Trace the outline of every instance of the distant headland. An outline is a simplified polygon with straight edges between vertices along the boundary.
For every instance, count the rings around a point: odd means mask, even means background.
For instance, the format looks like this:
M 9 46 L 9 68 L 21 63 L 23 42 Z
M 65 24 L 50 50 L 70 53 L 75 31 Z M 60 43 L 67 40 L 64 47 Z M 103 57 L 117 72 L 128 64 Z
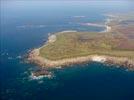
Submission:
M 134 17 L 133 15 L 129 15 L 123 14 L 125 15 L 108 16 L 109 18 L 106 23 L 106 30 L 103 32 L 82 32 L 72 31 L 74 30 L 59 32 L 49 36 L 48 39 L 47 43 L 41 47 L 33 50 L 29 53 L 28 60 L 33 63 L 35 63 L 42 67 L 51 67 L 62 66 L 72 64 L 87 62 L 92 61 L 106 63 L 111 64 L 115 64 L 120 65 L 127 68 L 131 70 L 134 70 Z

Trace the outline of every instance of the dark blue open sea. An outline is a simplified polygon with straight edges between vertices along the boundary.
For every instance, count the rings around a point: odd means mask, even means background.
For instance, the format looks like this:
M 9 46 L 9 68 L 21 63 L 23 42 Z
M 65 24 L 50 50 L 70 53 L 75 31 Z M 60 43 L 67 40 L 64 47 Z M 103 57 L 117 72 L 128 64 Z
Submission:
M 63 68 L 51 69 L 53 75 L 50 77 L 46 77 L 39 79 L 33 79 L 30 74 L 39 67 L 33 64 L 29 64 L 26 60 L 26 56 L 29 50 L 39 47 L 44 44 L 47 39 L 49 33 L 53 33 L 61 31 L 69 30 L 86 31 L 102 31 L 106 28 L 102 27 L 87 26 L 80 23 L 99 23 L 104 24 L 107 18 L 106 14 L 121 13 L 125 13 L 129 12 L 134 11 L 134 4 L 133 0 L 114 0 L 82 1 L 47 1 L 17 0 L 6 0 L 1 2 L 0 17 L 1 17 L 0 36 L 1 47 L 0 54 L 0 96 L 1 100 L 134 100 L 134 71 L 128 71 L 125 69 L 119 68 L 115 65 L 107 65 L 99 63 L 92 62 L 85 64 L 78 65 L 74 65 Z

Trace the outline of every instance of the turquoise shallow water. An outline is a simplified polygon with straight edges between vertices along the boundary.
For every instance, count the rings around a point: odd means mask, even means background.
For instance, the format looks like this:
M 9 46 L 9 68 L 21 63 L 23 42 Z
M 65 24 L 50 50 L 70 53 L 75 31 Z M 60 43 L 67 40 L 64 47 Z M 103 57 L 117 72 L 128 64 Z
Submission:
M 68 66 L 64 68 L 58 69 L 51 69 L 53 76 L 52 78 L 44 78 L 37 80 L 31 79 L 31 72 L 39 68 L 38 66 L 31 64 L 26 63 L 25 59 L 25 55 L 32 49 L 41 46 L 47 39 L 48 33 L 52 33 L 67 30 L 90 31 L 103 31 L 105 28 L 96 27 L 92 27 L 80 25 L 79 23 L 104 23 L 107 17 L 103 14 L 112 13 L 116 13 L 132 11 L 134 10 L 133 6 L 134 4 L 132 1 L 118 1 L 100 2 L 96 1 L 84 2 L 68 2 L 54 1 L 50 2 L 40 1 L 2 1 L 1 6 L 1 48 L 0 55 L 1 59 L 0 66 L 0 88 L 0 98 L 3 100 L 57 100 L 81 100 L 85 99 L 98 100 L 134 100 L 134 72 L 128 71 L 126 69 L 116 68 L 118 66 L 112 66 L 93 62 L 85 64 Z

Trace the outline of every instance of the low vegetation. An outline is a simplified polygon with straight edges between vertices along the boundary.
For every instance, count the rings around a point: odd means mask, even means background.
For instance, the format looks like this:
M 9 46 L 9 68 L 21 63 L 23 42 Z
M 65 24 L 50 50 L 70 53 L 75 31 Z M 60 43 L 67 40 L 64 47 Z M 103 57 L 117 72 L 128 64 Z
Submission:
M 121 22 L 117 22 L 117 19 L 116 22 L 111 22 L 112 31 L 110 32 L 99 33 L 95 32 L 71 32 L 57 33 L 56 36 L 56 41 L 51 43 L 49 43 L 41 48 L 40 51 L 40 56 L 44 57 L 51 60 L 57 60 L 67 58 L 72 58 L 82 56 L 93 55 L 91 54 L 106 55 L 122 57 L 126 57 L 134 59 L 134 29 L 133 31 L 134 27 L 131 20 L 130 22 L 127 18 L 127 21 L 124 21 L 124 18 L 121 24 Z M 127 26 L 123 25 L 125 23 L 127 24 Z M 128 24 L 131 23 L 131 25 Z

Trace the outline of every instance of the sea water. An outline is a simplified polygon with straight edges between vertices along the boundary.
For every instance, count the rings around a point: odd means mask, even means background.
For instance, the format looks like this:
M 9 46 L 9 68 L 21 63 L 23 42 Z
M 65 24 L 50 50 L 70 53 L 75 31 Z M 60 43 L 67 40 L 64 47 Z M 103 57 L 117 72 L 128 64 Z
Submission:
M 29 51 L 30 50 L 41 46 L 47 41 L 48 35 L 57 32 L 69 30 L 86 31 L 94 31 L 99 32 L 105 30 L 105 27 L 99 27 L 82 25 L 81 23 L 95 23 L 104 24 L 107 18 L 106 14 L 121 13 L 125 13 L 133 11 L 134 2 L 132 0 L 106 1 L 78 1 L 30 1 L 20 1 L 14 0 L 10 1 L 1 1 L 1 15 L 0 38 L 1 42 L 0 61 L 0 96 L 1 100 L 64 100 L 134 100 L 134 71 L 128 71 L 125 69 L 119 68 L 115 65 L 107 65 L 99 63 L 91 62 L 84 64 L 67 66 L 62 69 L 60 66 L 55 69 L 51 69 L 52 76 L 46 77 L 32 78 L 32 72 L 40 68 L 36 65 L 27 63 L 26 56 Z

